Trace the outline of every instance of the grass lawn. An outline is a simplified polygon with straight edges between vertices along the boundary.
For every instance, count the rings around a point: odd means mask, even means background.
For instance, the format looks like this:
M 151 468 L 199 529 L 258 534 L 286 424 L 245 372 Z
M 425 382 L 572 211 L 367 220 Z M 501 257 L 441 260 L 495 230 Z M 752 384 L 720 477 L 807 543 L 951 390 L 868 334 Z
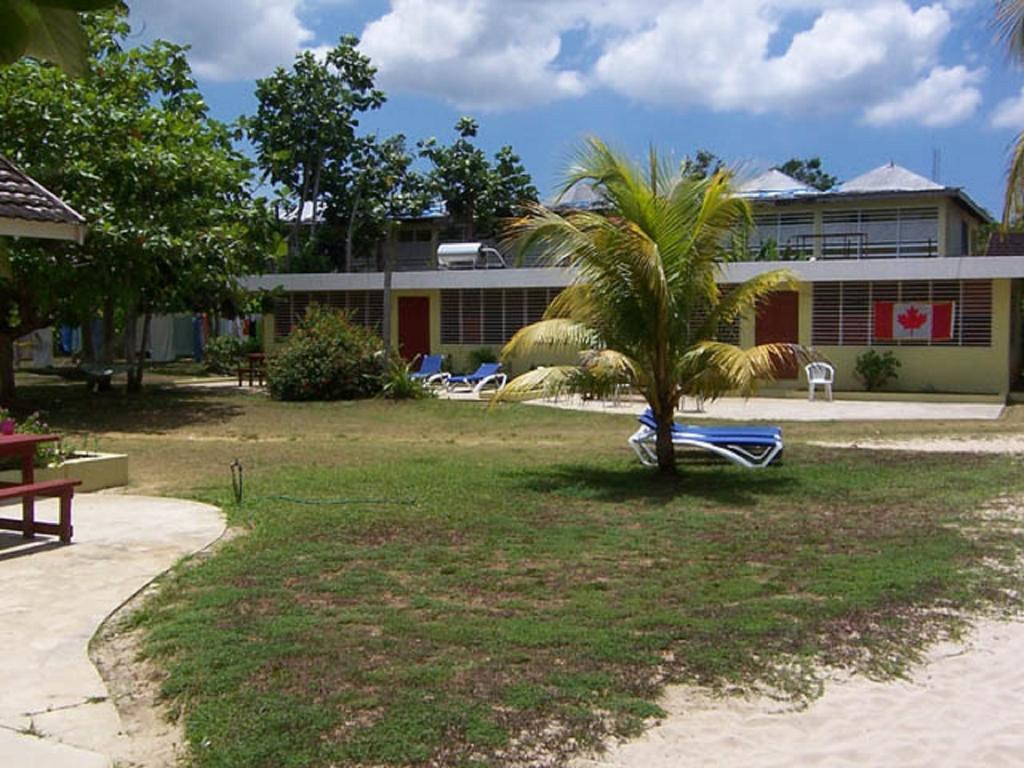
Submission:
M 993 497 L 1022 492 L 1020 464 L 1003 457 L 821 450 L 801 443 L 827 434 L 820 425 L 786 425 L 786 463 L 763 473 L 689 460 L 678 479 L 665 482 L 640 467 L 624 443 L 632 428 L 630 418 L 515 406 L 489 411 L 470 403 L 277 404 L 250 394 L 157 389 L 144 398 L 90 398 L 71 386 L 38 386 L 25 389 L 25 408 L 45 406 L 49 423 L 73 433 L 93 432 L 103 449 L 128 450 L 140 489 L 193 496 L 225 507 L 232 523 L 247 532 L 196 564 L 181 568 L 137 618 L 148 633 L 147 651 L 167 669 L 165 692 L 185 720 L 197 766 L 526 765 L 566 756 L 611 734 L 633 734 L 658 713 L 657 694 L 669 682 L 690 681 L 726 690 L 765 686 L 792 696 L 814 695 L 818 664 L 852 665 L 883 676 L 898 673 L 956 611 L 1012 606 L 1017 581 L 1001 567 L 1017 561 L 1021 538 L 995 521 L 980 526 L 976 511 Z M 899 435 L 899 425 L 833 425 L 828 437 Z M 240 506 L 230 499 L 228 464 L 238 456 L 246 467 L 246 498 Z M 947 432 L 1020 431 L 1017 414 L 992 425 L 953 424 Z

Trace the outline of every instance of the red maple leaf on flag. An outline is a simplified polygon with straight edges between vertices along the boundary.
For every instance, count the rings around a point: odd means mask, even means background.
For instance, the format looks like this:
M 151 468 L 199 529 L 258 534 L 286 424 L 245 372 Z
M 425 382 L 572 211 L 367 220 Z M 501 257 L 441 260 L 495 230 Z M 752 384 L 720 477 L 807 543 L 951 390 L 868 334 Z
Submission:
M 904 328 L 911 331 L 921 328 L 928 321 L 928 315 L 923 313 L 919 312 L 916 306 L 911 306 L 908 310 L 903 313 L 898 315 L 897 319 L 900 325 Z

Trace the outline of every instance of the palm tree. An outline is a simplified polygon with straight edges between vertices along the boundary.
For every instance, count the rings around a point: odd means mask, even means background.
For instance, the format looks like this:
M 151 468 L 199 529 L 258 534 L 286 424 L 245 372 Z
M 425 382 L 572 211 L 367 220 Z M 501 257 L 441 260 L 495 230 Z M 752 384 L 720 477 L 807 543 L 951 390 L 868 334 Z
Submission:
M 792 345 L 766 345 L 745 349 L 715 340 L 717 329 L 754 310 L 761 298 L 791 282 L 790 274 L 779 271 L 762 274 L 724 293 L 718 286 L 719 264 L 745 247 L 743 232 L 752 220 L 748 203 L 732 193 L 729 173 L 719 172 L 705 179 L 689 178 L 660 160 L 652 149 L 646 169 L 635 165 L 597 139 L 589 139 L 565 178 L 565 191 L 580 182 L 593 184 L 607 202 L 602 211 L 580 211 L 564 215 L 539 205 L 532 205 L 511 225 L 510 238 L 521 249 L 538 248 L 552 264 L 563 263 L 575 268 L 575 281 L 553 301 L 542 320 L 519 331 L 502 350 L 505 359 L 540 349 L 585 350 L 581 365 L 592 372 L 615 372 L 645 397 L 657 422 L 657 453 L 660 472 L 675 472 L 671 427 L 677 401 L 685 394 L 716 397 L 731 389 L 749 395 L 760 380 L 770 379 L 776 366 L 797 353 Z M 580 366 L 555 366 L 534 370 L 511 381 L 502 394 L 504 398 L 528 392 L 567 390 L 593 378 L 582 374 Z
M 1007 47 L 1010 57 L 1019 61 L 1024 61 L 1024 0 L 997 0 L 996 15 L 996 23 L 1000 38 Z M 1004 199 L 1003 226 L 1008 226 L 1024 212 L 1024 131 L 1018 135 L 1012 150 Z

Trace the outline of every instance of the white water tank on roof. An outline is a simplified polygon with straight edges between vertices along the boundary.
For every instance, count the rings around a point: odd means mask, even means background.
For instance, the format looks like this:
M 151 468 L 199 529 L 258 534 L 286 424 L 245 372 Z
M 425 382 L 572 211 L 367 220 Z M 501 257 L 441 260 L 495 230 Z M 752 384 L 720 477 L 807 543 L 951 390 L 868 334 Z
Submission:
M 496 266 L 502 268 L 506 266 L 504 259 L 496 249 L 486 246 L 482 243 L 476 242 L 474 243 L 450 243 L 439 245 L 437 253 L 438 266 L 443 269 L 462 268 L 490 268 L 492 258 L 497 262 Z

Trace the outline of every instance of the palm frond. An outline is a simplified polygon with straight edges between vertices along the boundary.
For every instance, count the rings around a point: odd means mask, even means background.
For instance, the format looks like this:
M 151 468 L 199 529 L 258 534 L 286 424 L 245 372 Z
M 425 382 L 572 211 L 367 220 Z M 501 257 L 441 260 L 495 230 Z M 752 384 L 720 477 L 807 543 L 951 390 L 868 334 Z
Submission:
M 775 270 L 754 277 L 734 287 L 712 306 L 706 320 L 698 330 L 694 340 L 712 339 L 719 327 L 730 323 L 744 315 L 752 313 L 756 310 L 759 302 L 774 291 L 792 289 L 796 283 L 796 276 L 788 270 Z
M 779 367 L 793 364 L 805 360 L 806 354 L 799 345 L 787 344 L 765 344 L 746 349 L 721 342 L 705 342 L 697 345 L 682 357 L 679 373 L 680 386 L 685 394 L 705 394 L 698 388 L 688 392 L 688 387 L 695 387 L 703 382 L 709 383 L 718 397 L 728 391 L 734 391 L 744 397 L 754 393 L 759 383 L 773 380 Z
M 565 392 L 569 384 L 578 373 L 578 366 L 549 366 L 537 368 L 522 374 L 508 382 L 502 389 L 495 394 L 491 401 L 492 406 L 499 402 L 506 401 L 516 401 L 531 397 L 547 397 Z
M 997 0 L 995 18 L 995 24 L 1000 42 L 1005 45 L 1010 56 L 1019 60 L 1024 58 L 1024 0 Z
M 617 377 L 624 381 L 635 381 L 638 376 L 638 367 L 635 361 L 620 352 L 609 349 L 592 349 L 584 351 L 581 355 L 581 367 L 590 371 L 605 375 Z
M 594 330 L 574 320 L 566 318 L 552 318 L 537 322 L 520 329 L 504 346 L 501 353 L 502 360 L 506 360 L 528 355 L 539 350 L 553 351 L 566 350 L 576 351 L 600 345 L 600 339 Z
M 1002 222 L 1004 229 L 1008 227 L 1021 217 L 1024 212 L 1024 131 L 1017 136 L 1011 154 L 1011 158 L 1007 174 L 1007 180 L 1004 201 L 1003 217 Z M 1023 4 L 1024 0 L 1020 0 Z

